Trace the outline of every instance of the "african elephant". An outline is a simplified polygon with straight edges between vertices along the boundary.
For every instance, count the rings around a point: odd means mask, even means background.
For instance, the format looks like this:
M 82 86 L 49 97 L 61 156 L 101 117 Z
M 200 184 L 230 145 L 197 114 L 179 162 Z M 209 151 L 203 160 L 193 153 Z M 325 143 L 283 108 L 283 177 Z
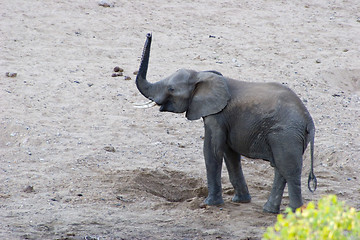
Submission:
M 181 69 L 163 80 L 153 83 L 149 82 L 146 78 L 149 61 L 150 50 L 152 35 L 148 34 L 144 48 L 141 62 L 136 81 L 137 88 L 145 97 L 153 101 L 160 106 L 160 111 L 179 113 L 186 112 L 187 119 L 192 120 L 203 118 L 205 131 L 204 148 L 203 148 L 206 167 L 208 187 L 208 194 L 204 204 L 213 205 L 223 204 L 221 181 L 221 173 L 223 158 L 227 167 L 230 180 L 236 193 L 231 201 L 245 203 L 252 201 L 243 173 L 240 160 L 241 156 L 269 161 L 275 172 L 273 186 L 268 200 L 262 209 L 266 212 L 275 213 L 279 212 L 284 189 L 287 182 L 290 201 L 290 207 L 294 210 L 303 205 L 301 191 L 302 156 L 309 142 L 311 147 L 311 167 L 308 182 L 309 191 L 315 191 L 317 182 L 313 170 L 313 160 L 315 127 L 309 112 L 294 92 L 284 85 L 276 83 L 255 83 L 240 81 L 228 78 L 215 71 L 197 71 Z

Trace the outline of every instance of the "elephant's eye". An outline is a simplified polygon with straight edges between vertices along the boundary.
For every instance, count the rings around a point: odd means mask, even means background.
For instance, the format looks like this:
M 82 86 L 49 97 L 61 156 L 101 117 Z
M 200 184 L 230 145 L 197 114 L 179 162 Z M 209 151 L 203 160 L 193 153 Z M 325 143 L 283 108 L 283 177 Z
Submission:
M 169 87 L 168 90 L 170 93 L 174 92 L 176 90 L 172 87 Z

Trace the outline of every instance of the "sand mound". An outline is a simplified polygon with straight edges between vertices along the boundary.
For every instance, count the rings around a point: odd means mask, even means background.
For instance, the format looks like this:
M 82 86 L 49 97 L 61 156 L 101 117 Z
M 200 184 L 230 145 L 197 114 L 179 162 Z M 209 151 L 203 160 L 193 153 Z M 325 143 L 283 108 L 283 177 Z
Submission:
M 330 86 L 334 86 L 344 93 L 344 91 L 349 91 L 355 93 L 360 93 L 360 69 L 333 69 L 335 70 L 330 70 L 324 71 L 320 73 L 319 74 L 324 81 L 326 83 L 330 85 Z M 339 92 L 338 95 L 340 95 Z

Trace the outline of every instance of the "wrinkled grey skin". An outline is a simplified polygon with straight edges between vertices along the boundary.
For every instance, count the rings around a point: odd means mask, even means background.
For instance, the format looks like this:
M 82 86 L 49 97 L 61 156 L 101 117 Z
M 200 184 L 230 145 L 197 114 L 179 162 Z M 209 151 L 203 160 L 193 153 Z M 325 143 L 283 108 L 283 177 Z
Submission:
M 162 80 L 152 84 L 146 80 L 151 41 L 151 34 L 148 33 L 136 82 L 137 87 L 144 96 L 156 102 L 160 107 L 160 111 L 179 113 L 186 112 L 186 117 L 190 120 L 195 120 L 202 117 L 204 121 L 205 131 L 204 150 L 209 194 L 204 203 L 210 205 L 218 205 L 223 204 L 221 181 L 221 173 L 223 158 L 225 161 L 231 182 L 235 190 L 235 195 L 231 201 L 245 203 L 250 202 L 251 198 L 243 174 L 240 159 L 241 155 L 251 158 L 268 160 L 275 170 L 275 175 L 272 189 L 269 198 L 263 208 L 264 212 L 279 213 L 284 188 L 287 182 L 290 201 L 290 207 L 294 210 L 303 205 L 301 191 L 302 156 L 309 142 L 311 146 L 311 169 L 308 181 L 309 191 L 316 190 L 316 179 L 313 173 L 314 124 L 309 113 L 299 98 L 289 88 L 277 83 L 252 83 L 234 80 L 223 76 L 219 73 L 214 71 L 207 71 L 199 72 L 182 69 Z M 309 183 L 313 184 L 313 190 Z

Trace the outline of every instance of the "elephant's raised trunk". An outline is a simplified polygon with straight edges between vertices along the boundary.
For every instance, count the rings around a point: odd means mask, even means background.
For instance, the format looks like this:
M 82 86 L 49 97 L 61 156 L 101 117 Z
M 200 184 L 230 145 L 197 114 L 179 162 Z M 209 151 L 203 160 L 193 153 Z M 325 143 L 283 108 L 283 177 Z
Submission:
M 153 100 L 154 94 L 154 84 L 148 82 L 146 78 L 149 61 L 150 51 L 151 41 L 152 37 L 151 33 L 148 33 L 147 36 L 142 55 L 142 57 L 138 73 L 136 79 L 136 85 L 138 89 L 145 97 L 150 99 Z

